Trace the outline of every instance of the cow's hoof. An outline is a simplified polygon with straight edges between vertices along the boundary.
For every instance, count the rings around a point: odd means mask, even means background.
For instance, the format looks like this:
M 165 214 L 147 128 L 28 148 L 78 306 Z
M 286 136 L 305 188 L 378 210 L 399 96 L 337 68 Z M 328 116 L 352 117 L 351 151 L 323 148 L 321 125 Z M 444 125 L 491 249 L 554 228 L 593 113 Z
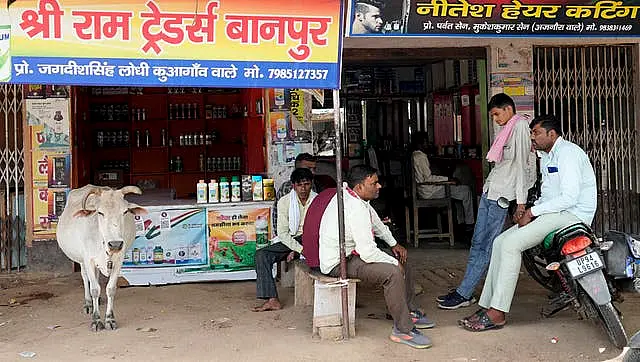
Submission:
M 105 319 L 105 327 L 112 330 L 116 330 L 117 328 L 117 324 L 115 319 Z
M 85 305 L 83 307 L 84 313 L 87 314 L 92 314 L 93 312 L 93 307 L 92 303 L 85 303 Z
M 91 330 L 95 332 L 97 332 L 104 329 L 105 327 L 105 326 L 101 320 L 93 320 L 91 324 Z

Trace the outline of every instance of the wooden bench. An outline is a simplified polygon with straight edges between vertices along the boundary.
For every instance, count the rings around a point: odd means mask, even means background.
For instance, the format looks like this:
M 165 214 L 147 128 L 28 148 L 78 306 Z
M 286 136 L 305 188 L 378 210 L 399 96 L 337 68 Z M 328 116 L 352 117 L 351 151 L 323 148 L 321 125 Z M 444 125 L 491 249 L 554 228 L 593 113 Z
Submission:
M 313 306 L 313 335 L 318 336 L 322 339 L 339 339 L 342 335 L 342 309 L 341 288 L 339 284 L 339 278 L 331 277 L 310 269 L 304 261 L 297 260 L 290 263 L 282 269 L 281 285 L 288 284 L 292 277 L 284 275 L 290 273 L 287 269 L 293 269 L 294 278 L 294 305 L 299 306 Z M 356 283 L 360 281 L 356 279 L 348 279 L 348 288 L 349 332 L 350 336 L 355 337 L 355 315 Z

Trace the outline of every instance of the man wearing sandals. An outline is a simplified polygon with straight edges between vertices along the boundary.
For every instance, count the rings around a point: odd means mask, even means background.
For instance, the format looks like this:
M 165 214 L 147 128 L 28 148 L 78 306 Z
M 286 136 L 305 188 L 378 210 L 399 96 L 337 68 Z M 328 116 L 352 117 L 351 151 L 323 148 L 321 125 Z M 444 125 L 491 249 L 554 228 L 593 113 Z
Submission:
M 479 303 L 482 309 L 470 316 L 459 321 L 461 327 L 474 332 L 500 328 L 506 324 L 506 315 L 509 311 L 515 290 L 520 269 L 522 252 L 542 242 L 546 235 L 558 229 L 580 222 L 591 224 L 597 205 L 597 192 L 595 175 L 587 154 L 579 147 L 561 137 L 561 123 L 553 116 L 540 116 L 530 123 L 532 145 L 538 152 L 542 177 L 541 195 L 533 207 L 526 209 L 523 215 L 516 218 L 517 224 L 501 234 L 495 239 L 488 273 Z
M 298 257 L 302 250 L 301 239 L 306 212 L 316 195 L 312 190 L 313 174 L 308 168 L 297 168 L 291 173 L 290 180 L 294 188 L 278 201 L 277 236 L 270 246 L 258 250 L 255 255 L 257 279 L 256 277 L 257 298 L 266 300 L 263 305 L 253 308 L 255 312 L 278 310 L 282 308 L 279 300 L 275 283 L 272 273 L 273 264 L 285 260 L 290 261 Z
M 383 224 L 376 212 L 368 202 L 377 198 L 381 187 L 379 183 L 376 169 L 365 165 L 351 167 L 343 192 L 345 233 L 345 251 L 347 259 L 347 277 L 360 279 L 363 283 L 383 287 L 386 306 L 394 321 L 394 324 L 390 338 L 394 342 L 406 344 L 415 348 L 431 348 L 431 341 L 417 329 L 433 328 L 435 324 L 426 317 L 417 307 L 414 302 L 415 297 L 413 281 L 410 270 L 407 266 L 407 250 L 398 244 L 387 226 Z M 320 221 L 319 232 L 319 260 L 321 272 L 333 276 L 340 276 L 340 251 L 338 237 L 338 227 L 337 198 L 334 196 L 327 206 Z M 379 237 L 390 246 L 393 257 L 377 247 L 374 237 Z
M 507 215 L 507 210 L 498 205 L 497 200 L 501 197 L 516 201 L 517 205 L 516 216 L 524 214 L 528 191 L 534 183 L 536 178 L 536 167 L 535 154 L 531 148 L 529 123 L 528 119 L 516 113 L 516 107 L 512 98 L 502 92 L 492 97 L 488 106 L 490 117 L 501 128 L 485 159 L 495 164 L 485 182 L 477 213 L 477 220 L 472 239 L 466 271 L 463 279 L 459 286 L 448 294 L 439 296 L 437 300 L 439 308 L 450 310 L 469 306 L 477 301 L 473 294 L 488 267 L 492 251 L 492 246 L 496 238 L 502 231 Z

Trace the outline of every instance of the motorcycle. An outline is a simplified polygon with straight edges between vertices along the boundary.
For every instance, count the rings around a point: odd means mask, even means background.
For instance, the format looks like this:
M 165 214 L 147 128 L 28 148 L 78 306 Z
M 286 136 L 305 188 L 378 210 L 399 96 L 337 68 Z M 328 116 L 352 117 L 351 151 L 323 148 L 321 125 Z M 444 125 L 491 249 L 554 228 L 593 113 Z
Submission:
M 599 321 L 613 344 L 618 348 L 624 348 L 627 344 L 627 337 L 620 319 L 620 314 L 612 302 L 612 295 L 619 295 L 611 282 L 605 278 L 605 261 L 599 240 L 588 225 L 581 223 L 576 223 L 563 228 L 549 234 L 535 247 L 525 251 L 522 258 L 525 268 L 534 280 L 554 293 L 549 302 L 549 307 L 543 310 L 543 316 L 549 317 L 571 306 L 583 320 Z M 498 200 L 499 205 L 508 205 L 508 201 Z
M 622 361 L 625 362 L 640 362 L 640 330 L 630 339 L 628 347 L 629 347 L 627 351 L 625 351 Z

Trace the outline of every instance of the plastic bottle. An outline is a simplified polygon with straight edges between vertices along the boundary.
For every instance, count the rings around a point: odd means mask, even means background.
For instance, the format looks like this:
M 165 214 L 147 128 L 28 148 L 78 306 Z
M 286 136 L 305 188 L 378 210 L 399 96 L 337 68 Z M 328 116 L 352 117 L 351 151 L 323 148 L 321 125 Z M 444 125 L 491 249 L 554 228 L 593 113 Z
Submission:
M 198 184 L 197 185 L 197 203 L 207 203 L 207 198 L 208 194 L 207 189 L 207 185 L 204 180 L 199 180 Z
M 219 201 L 219 197 L 218 184 L 216 180 L 212 178 L 208 186 L 208 194 L 209 192 L 208 198 L 208 202 L 211 203 L 218 203 Z
M 231 201 L 234 202 L 240 202 L 241 200 L 241 187 L 240 180 L 238 176 L 234 176 L 232 177 L 231 188 Z
M 11 27 L 11 19 L 9 15 L 9 11 L 5 2 L 5 7 L 0 8 L 0 83 L 7 82 L 11 79 L 12 71 L 12 67 L 10 47 Z
M 146 253 L 146 264 L 154 264 L 154 246 L 150 240 L 147 244 Z
M 279 118 L 276 121 L 277 128 L 276 135 L 278 139 L 285 139 L 287 136 L 287 124 L 286 120 L 283 116 Z
M 163 264 L 164 260 L 164 251 L 162 247 L 158 245 L 153 249 L 153 263 L 156 264 Z
M 140 252 L 139 248 L 134 248 L 132 252 L 132 263 L 136 265 L 140 263 Z
M 285 103 L 285 90 L 281 88 L 275 88 L 274 91 L 275 105 L 278 106 L 283 106 Z
M 146 264 L 147 257 L 146 254 L 146 248 L 143 246 L 139 248 L 139 254 L 138 252 L 139 257 L 138 260 L 138 264 Z M 134 262 L 135 260 L 135 248 L 134 250 Z
M 256 249 L 259 249 L 268 246 L 269 242 L 268 237 L 268 222 L 266 217 L 259 215 L 256 219 L 255 223 L 256 231 Z
M 221 177 L 219 185 L 220 191 L 220 202 L 229 202 L 230 200 L 230 185 L 227 178 L 225 177 Z
M 177 156 L 175 162 L 175 172 L 179 172 L 179 173 L 183 172 L 183 162 L 180 156 Z

